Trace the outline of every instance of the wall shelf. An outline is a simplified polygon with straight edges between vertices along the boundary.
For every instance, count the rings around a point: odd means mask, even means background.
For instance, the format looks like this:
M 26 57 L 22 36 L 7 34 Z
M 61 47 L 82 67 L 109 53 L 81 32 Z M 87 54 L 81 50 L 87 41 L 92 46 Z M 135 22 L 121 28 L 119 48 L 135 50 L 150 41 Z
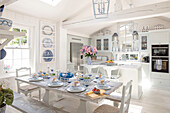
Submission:
M 1 44 L 0 45 L 0 50 L 11 41 L 14 37 L 18 37 L 25 36 L 25 33 L 21 32 L 11 31 L 4 30 L 0 30 L 0 39 L 6 39 L 6 41 L 5 41 Z

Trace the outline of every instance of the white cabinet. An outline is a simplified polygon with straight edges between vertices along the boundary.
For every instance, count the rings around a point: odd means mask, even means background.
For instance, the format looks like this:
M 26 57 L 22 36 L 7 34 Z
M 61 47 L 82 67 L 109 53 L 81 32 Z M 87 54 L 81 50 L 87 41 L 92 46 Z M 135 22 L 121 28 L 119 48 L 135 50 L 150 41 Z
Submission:
M 149 51 L 149 41 L 148 36 L 149 38 L 149 33 L 147 32 L 143 32 L 145 33 L 139 33 L 140 47 L 140 51 Z
M 107 35 L 109 36 L 101 36 L 96 38 L 95 41 L 95 47 L 97 48 L 98 52 L 111 52 L 111 47 L 112 49 L 111 45 L 112 47 L 111 43 L 112 41 L 111 40 L 111 36 Z
M 152 71 L 151 75 L 151 78 L 152 86 L 157 87 L 170 87 L 170 77 L 169 73 L 154 73 Z
M 152 79 L 152 85 L 158 87 L 169 87 L 170 85 L 170 84 L 169 80 L 159 79 Z
M 165 43 L 169 43 L 170 34 L 170 30 L 160 30 L 162 31 L 158 31 L 150 32 L 149 37 L 152 39 L 150 40 L 151 42 L 149 43 L 154 44 Z

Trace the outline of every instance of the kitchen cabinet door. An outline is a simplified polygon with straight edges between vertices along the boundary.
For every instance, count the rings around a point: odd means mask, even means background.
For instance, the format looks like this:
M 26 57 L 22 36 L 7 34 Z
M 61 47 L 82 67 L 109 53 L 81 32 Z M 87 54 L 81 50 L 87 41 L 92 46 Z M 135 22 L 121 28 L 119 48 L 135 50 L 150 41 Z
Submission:
M 149 46 L 148 37 L 149 36 L 148 33 L 142 33 L 144 34 L 140 34 L 140 50 L 143 51 L 148 51 L 149 50 Z
M 109 39 L 103 39 L 103 49 L 104 51 L 108 51 L 109 49 Z
M 96 39 L 96 47 L 98 51 L 101 51 L 102 49 L 102 39 Z

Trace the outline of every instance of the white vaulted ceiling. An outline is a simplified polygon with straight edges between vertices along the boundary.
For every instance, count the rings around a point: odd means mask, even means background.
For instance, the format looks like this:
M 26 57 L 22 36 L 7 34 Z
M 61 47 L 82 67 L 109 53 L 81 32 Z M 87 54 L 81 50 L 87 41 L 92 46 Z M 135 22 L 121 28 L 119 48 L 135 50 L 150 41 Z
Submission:
M 7 9 L 14 11 L 19 12 L 30 15 L 41 18 L 45 18 L 55 20 L 60 20 L 62 21 L 70 17 L 71 17 L 77 13 L 88 4 L 92 1 L 84 0 L 62 0 L 59 4 L 55 6 L 51 6 L 45 3 L 40 1 L 41 0 L 18 0 L 18 1 L 14 3 L 7 6 Z
M 18 1 L 8 6 L 7 7 L 8 10 L 14 11 L 37 17 L 39 18 L 52 19 L 50 20 L 62 21 L 66 22 L 66 21 L 82 19 L 91 17 L 91 18 L 95 17 L 93 15 L 93 11 L 92 0 L 61 0 L 61 1 L 58 5 L 54 6 L 54 7 L 44 3 L 39 0 L 18 0 Z M 89 35 L 92 34 L 97 31 L 101 29 L 111 25 L 110 23 L 104 23 L 102 24 L 90 25 L 85 27 L 81 27 L 72 29 L 69 29 L 83 34 Z M 129 3 L 133 3 L 133 7 L 137 7 L 151 4 L 166 1 L 170 1 L 170 0 L 120 0 L 122 1 L 123 9 L 128 9 L 130 8 Z M 110 8 L 110 12 L 114 12 L 114 5 L 116 0 L 111 0 Z M 168 20 L 169 20 L 170 16 L 170 15 L 166 15 L 161 19 Z

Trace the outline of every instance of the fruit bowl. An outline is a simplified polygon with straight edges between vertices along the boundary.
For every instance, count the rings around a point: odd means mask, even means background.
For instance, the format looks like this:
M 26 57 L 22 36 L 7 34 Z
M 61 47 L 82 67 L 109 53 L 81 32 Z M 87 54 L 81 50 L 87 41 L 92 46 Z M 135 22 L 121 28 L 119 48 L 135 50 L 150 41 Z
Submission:
M 14 23 L 10 20 L 5 18 L 1 18 L 0 16 L 0 29 L 4 30 L 8 30 L 12 27 L 12 23 Z
M 106 63 L 107 66 L 113 66 L 115 64 L 113 63 Z
M 97 89 L 95 86 L 93 90 L 92 89 L 93 93 L 98 94 L 100 94 L 100 89 Z

